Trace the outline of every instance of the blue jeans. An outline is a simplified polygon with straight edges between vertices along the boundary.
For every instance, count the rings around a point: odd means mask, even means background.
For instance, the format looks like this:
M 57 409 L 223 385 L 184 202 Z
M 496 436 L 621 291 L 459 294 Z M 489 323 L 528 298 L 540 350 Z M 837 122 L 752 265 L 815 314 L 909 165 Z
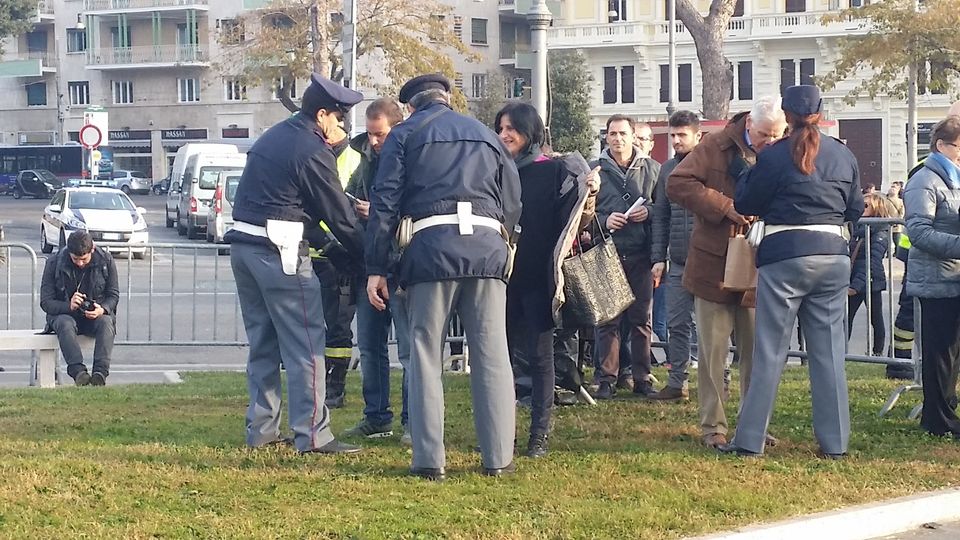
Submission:
M 407 426 L 407 394 L 408 382 L 407 367 L 409 363 L 409 328 L 406 310 L 406 296 L 392 286 L 387 310 L 382 312 L 376 310 L 365 297 L 361 296 L 357 302 L 357 335 L 362 381 L 362 391 L 365 404 L 364 411 L 365 419 L 374 424 L 386 424 L 392 422 L 394 414 L 390 409 L 390 362 L 387 342 L 392 318 L 397 342 L 399 360 L 403 368 L 401 424 Z

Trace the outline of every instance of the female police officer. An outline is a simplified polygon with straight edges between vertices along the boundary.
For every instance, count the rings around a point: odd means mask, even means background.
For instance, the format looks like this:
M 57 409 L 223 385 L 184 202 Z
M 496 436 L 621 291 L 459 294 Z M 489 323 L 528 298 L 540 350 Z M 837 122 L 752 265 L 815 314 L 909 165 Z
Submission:
M 766 233 L 757 252 L 758 280 L 755 342 L 751 382 L 742 405 L 734 441 L 719 448 L 720 452 L 744 455 L 761 455 L 780 377 L 784 366 L 794 319 L 799 317 L 808 345 L 814 430 L 822 457 L 836 458 L 846 453 L 849 436 L 849 412 L 845 370 L 845 307 L 850 271 L 849 255 L 843 222 L 859 220 L 864 208 L 856 159 L 842 143 L 819 132 L 821 101 L 818 88 L 806 85 L 787 88 L 782 103 L 790 129 L 790 136 L 759 154 L 756 166 L 742 174 L 736 188 L 735 207 L 743 215 L 758 215 L 766 222 Z

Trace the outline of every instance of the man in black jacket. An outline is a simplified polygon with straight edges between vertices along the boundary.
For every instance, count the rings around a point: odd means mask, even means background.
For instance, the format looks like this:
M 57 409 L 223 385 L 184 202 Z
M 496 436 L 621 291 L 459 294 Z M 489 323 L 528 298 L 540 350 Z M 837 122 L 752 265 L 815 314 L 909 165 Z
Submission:
M 667 385 L 650 399 L 673 401 L 684 401 L 690 399 L 687 387 L 688 367 L 691 356 L 691 342 L 693 327 L 693 295 L 682 286 L 682 278 L 685 267 L 690 236 L 694 225 L 694 214 L 681 206 L 671 203 L 666 194 L 668 178 L 679 162 L 698 145 L 701 138 L 700 123 L 696 113 L 689 111 L 678 111 L 669 118 L 669 137 L 676 156 L 663 164 L 653 196 L 653 278 L 655 282 L 660 281 L 666 269 L 669 255 L 669 266 L 667 283 L 668 327 L 668 355 L 671 361 Z
M 595 398 L 608 399 L 614 396 L 620 362 L 620 341 L 628 336 L 621 336 L 620 322 L 623 316 L 629 317 L 634 395 L 645 396 L 655 394 L 650 377 L 652 328 L 651 315 L 653 284 L 651 273 L 651 224 L 650 220 L 651 198 L 661 166 L 650 157 L 644 157 L 635 145 L 635 123 L 630 117 L 617 114 L 607 120 L 607 140 L 609 147 L 591 167 L 600 166 L 601 186 L 597 201 L 597 213 L 600 220 L 611 233 L 627 277 L 637 301 L 624 314 L 596 329 L 596 360 L 599 365 L 594 377 L 599 386 Z
M 115 320 L 119 297 L 117 270 L 112 256 L 101 248 L 96 248 L 89 233 L 85 231 L 78 231 L 69 236 L 66 247 L 47 259 L 42 277 L 40 295 L 40 306 L 47 315 L 47 330 L 55 332 L 66 363 L 68 375 L 74 379 L 77 386 L 104 386 L 108 375 L 115 334 Z M 95 337 L 95 345 L 92 376 L 87 370 L 77 338 L 78 334 Z

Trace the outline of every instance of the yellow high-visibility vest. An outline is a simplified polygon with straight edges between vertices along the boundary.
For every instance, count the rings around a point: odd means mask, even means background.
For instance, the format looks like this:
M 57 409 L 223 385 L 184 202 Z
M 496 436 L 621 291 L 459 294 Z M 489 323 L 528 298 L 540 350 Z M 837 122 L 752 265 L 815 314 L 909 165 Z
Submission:
M 360 164 L 362 157 L 360 153 L 348 145 L 340 154 L 337 158 L 337 169 L 342 188 L 346 188 L 350 178 L 353 173 Z M 309 250 L 310 257 L 316 259 L 323 258 L 320 252 L 312 247 Z M 327 225 L 322 220 L 319 224 L 321 229 L 328 233 L 332 232 Z

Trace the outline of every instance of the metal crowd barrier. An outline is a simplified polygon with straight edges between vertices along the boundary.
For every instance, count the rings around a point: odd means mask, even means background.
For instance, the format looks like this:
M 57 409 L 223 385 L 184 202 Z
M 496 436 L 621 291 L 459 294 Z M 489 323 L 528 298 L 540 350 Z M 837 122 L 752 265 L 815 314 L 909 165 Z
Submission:
M 0 242 L 0 264 L 4 277 L 4 329 L 11 329 L 38 328 L 38 319 L 42 321 L 39 305 L 39 287 L 38 258 L 35 251 L 26 243 L 16 242 Z M 22 280 L 24 276 L 29 276 L 30 287 L 28 291 L 22 291 L 23 287 L 16 286 L 14 276 Z M 24 261 L 19 257 L 12 256 L 14 250 L 25 252 L 28 261 Z

